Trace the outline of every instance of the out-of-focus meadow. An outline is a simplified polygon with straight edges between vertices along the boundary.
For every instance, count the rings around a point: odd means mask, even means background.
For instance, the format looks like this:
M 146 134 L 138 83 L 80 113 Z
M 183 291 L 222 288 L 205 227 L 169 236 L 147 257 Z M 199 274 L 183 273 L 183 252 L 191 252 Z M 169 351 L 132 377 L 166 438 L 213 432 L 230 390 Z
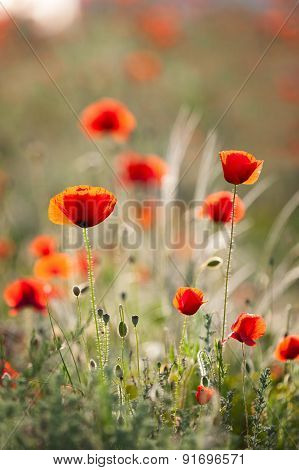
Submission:
M 48 316 L 25 309 L 12 316 L 2 294 L 0 315 L 1 361 L 7 360 L 20 374 L 12 386 L 0 377 L 1 398 L 0 441 L 4 448 L 187 448 L 296 448 L 296 365 L 293 360 L 284 364 L 273 357 L 276 346 L 285 333 L 298 334 L 298 181 L 299 173 L 298 8 L 292 12 L 295 2 L 274 0 L 260 2 L 191 0 L 156 2 L 133 0 L 70 0 L 66 1 L 26 0 L 0 2 L 0 191 L 1 217 L 0 256 L 1 292 L 15 279 L 34 276 L 52 282 L 58 293 L 50 306 L 54 320 L 53 331 Z M 161 199 L 165 203 L 175 199 L 201 202 L 209 193 L 233 189 L 223 178 L 218 151 L 235 148 L 245 150 L 264 162 L 263 172 L 255 186 L 241 186 L 238 194 L 246 205 L 246 215 L 236 228 L 226 332 L 241 311 L 263 315 L 268 329 L 256 348 L 249 348 L 246 383 L 249 431 L 246 435 L 241 390 L 242 351 L 237 342 L 224 351 L 225 370 L 213 404 L 202 412 L 194 397 L 199 382 L 217 389 L 217 372 L 222 368 L 217 347 L 221 329 L 224 281 L 229 232 L 195 218 L 195 225 L 208 224 L 196 231 L 209 234 L 208 242 L 195 250 L 188 243 L 171 247 L 161 244 L 153 250 L 153 232 L 162 241 L 167 230 L 164 214 L 152 221 L 143 213 L 137 246 L 125 244 L 122 237 L 134 229 L 123 220 L 122 208 L 127 200 Z M 93 321 L 89 321 L 89 298 L 87 267 L 80 229 L 55 226 L 48 219 L 49 199 L 70 185 L 104 186 L 118 197 L 117 214 L 90 231 L 94 245 L 94 263 L 97 306 L 109 314 L 110 337 L 101 318 L 110 359 L 107 365 L 107 383 L 98 385 L 90 358 L 96 360 Z M 108 96 L 125 104 L 136 118 L 136 128 L 125 142 L 87 137 L 80 127 L 79 117 L 86 106 Z M 167 162 L 171 179 L 159 188 L 124 190 L 118 179 L 119 155 L 127 151 L 158 155 Z M 188 325 L 187 340 L 181 337 L 182 319 L 171 304 L 175 289 L 192 281 L 206 294 L 208 301 Z M 53 235 L 59 251 L 68 255 L 72 268 L 58 266 L 58 275 L 38 268 L 31 242 L 38 235 Z M 96 233 L 108 230 L 109 223 L 117 225 L 118 238 L 102 246 Z M 130 316 L 138 315 L 141 379 L 136 376 L 136 330 Z M 124 307 L 129 334 L 123 336 L 118 327 L 120 302 Z M 184 236 L 175 222 L 187 214 L 184 210 L 171 218 L 177 237 Z M 259 380 L 259 375 L 269 366 L 273 385 L 269 385 L 267 373 Z M 83 343 L 79 311 L 87 325 Z M 74 285 L 84 289 L 78 298 L 71 292 Z M 62 352 L 65 356 L 56 371 L 53 364 Z M 204 264 L 211 258 L 218 267 L 211 269 Z M 116 368 L 124 368 L 125 385 Z M 203 349 L 208 356 L 201 360 L 198 354 Z M 125 359 L 121 356 L 125 337 Z M 229 393 L 237 389 L 235 401 Z M 151 411 L 153 422 L 147 420 Z

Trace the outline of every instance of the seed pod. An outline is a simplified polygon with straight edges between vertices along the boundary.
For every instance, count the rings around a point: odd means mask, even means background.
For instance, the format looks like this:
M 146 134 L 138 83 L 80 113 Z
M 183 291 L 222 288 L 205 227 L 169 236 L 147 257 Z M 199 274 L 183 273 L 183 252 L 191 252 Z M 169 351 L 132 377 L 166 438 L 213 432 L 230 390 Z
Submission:
M 76 285 L 76 286 L 73 287 L 73 293 L 76 297 L 80 297 L 79 296 L 81 292 L 80 288 Z
M 206 377 L 202 377 L 202 384 L 204 387 L 208 387 L 209 385 L 209 381 L 208 377 L 204 376 Z
M 82 287 L 81 288 L 81 294 L 82 294 L 86 293 L 89 289 L 89 285 L 87 284 L 86 284 Z
M 104 315 L 103 313 L 103 318 L 105 325 L 107 325 L 110 319 L 110 315 L 106 313 Z
M 127 334 L 128 330 L 126 325 L 125 322 L 121 321 L 119 324 L 119 333 L 120 337 L 124 338 Z
M 133 315 L 131 319 L 132 319 L 132 322 L 135 328 L 137 326 L 139 319 L 140 318 L 136 315 Z
M 120 379 L 121 380 L 123 380 L 123 371 L 119 364 L 117 364 L 115 368 L 115 373 L 116 377 Z
M 220 267 L 223 263 L 223 259 L 219 257 L 215 256 L 216 257 L 211 257 L 211 258 L 207 260 L 206 265 L 209 268 L 216 268 Z

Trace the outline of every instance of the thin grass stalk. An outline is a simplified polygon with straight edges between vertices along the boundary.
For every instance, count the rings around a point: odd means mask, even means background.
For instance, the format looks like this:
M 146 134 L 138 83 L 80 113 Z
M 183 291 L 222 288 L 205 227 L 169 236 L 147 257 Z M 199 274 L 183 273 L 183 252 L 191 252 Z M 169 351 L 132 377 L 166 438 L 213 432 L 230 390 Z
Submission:
M 223 317 L 222 332 L 222 343 L 224 340 L 225 332 L 226 318 L 227 312 L 228 292 L 229 276 L 231 263 L 232 251 L 233 244 L 234 228 L 235 208 L 235 204 L 237 189 L 237 185 L 234 185 L 233 197 L 232 202 L 232 212 L 231 229 L 228 256 L 227 266 L 225 280 L 224 303 Z
M 96 331 L 96 343 L 99 361 L 100 377 L 105 378 L 103 363 L 102 348 L 99 330 L 96 308 L 95 292 L 94 281 L 94 276 L 92 262 L 92 256 L 90 243 L 88 235 L 88 231 L 85 226 L 83 229 L 83 236 L 87 257 L 88 272 L 88 276 L 90 291 L 90 297 L 92 312 L 94 319 Z
M 65 370 L 72 388 L 74 388 L 73 382 L 65 361 L 62 354 L 60 347 L 59 346 L 58 351 L 60 356 L 64 369 Z M 48 308 L 49 317 L 52 330 L 53 334 L 54 342 L 56 347 L 58 346 L 58 342 L 57 337 L 55 332 L 51 315 Z
M 246 443 L 248 447 L 249 441 L 249 433 L 248 416 L 245 387 L 246 369 L 246 356 L 244 343 L 242 341 L 242 359 L 243 357 L 242 364 L 242 387 L 244 406 L 245 415 L 246 433 Z

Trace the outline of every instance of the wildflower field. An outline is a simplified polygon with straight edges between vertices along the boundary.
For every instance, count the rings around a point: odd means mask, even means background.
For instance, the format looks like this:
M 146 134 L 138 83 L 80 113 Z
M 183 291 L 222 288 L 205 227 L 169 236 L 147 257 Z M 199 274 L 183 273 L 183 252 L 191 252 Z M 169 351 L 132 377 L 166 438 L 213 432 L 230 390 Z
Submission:
M 299 328 L 298 321 L 299 198 L 298 81 L 299 11 L 295 2 L 275 0 L 252 2 L 112 0 L 49 2 L 0 2 L 0 101 L 2 116 L 0 127 L 0 198 L 1 210 L 0 259 L 1 281 L 0 341 L 0 448 L 10 449 L 297 449 L 299 432 L 298 391 Z

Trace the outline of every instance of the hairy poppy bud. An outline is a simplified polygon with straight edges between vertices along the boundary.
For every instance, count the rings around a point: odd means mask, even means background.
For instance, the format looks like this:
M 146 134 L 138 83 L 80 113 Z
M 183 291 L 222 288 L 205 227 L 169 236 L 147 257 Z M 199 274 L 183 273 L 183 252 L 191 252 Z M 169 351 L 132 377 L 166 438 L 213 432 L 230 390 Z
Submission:
M 206 376 L 202 378 L 202 384 L 204 387 L 208 387 L 209 385 L 209 381 L 208 376 L 207 378 Z
M 87 292 L 89 288 L 89 286 L 87 283 L 85 286 L 84 284 L 82 288 L 81 286 L 81 294 L 83 294 Z
M 220 267 L 223 263 L 223 259 L 219 257 L 215 256 L 207 260 L 206 265 L 207 267 L 211 268 L 215 268 Z
M 110 319 L 110 315 L 106 313 L 103 315 L 104 324 L 105 323 L 107 325 Z
M 120 379 L 121 380 L 123 380 L 123 371 L 119 364 L 117 364 L 115 368 L 115 373 L 116 377 Z
M 103 317 L 103 313 L 104 313 L 102 308 L 98 308 L 97 311 L 98 316 L 101 318 Z
M 139 319 L 140 318 L 136 315 L 133 315 L 132 318 L 132 322 L 135 328 L 137 326 Z
M 123 291 L 123 292 L 120 293 L 121 300 L 124 301 L 125 301 L 127 297 L 127 293 Z
M 130 255 L 128 259 L 128 260 L 130 264 L 134 264 L 135 262 L 135 257 L 131 255 Z
M 79 296 L 81 292 L 80 288 L 78 286 L 74 286 L 73 289 L 73 293 L 76 297 L 80 297 Z
M 126 325 L 125 322 L 121 321 L 119 324 L 119 333 L 120 337 L 124 338 L 127 334 L 128 330 Z
M 94 359 L 90 359 L 90 364 L 89 362 L 90 368 L 91 370 L 95 370 L 97 369 L 97 365 Z

